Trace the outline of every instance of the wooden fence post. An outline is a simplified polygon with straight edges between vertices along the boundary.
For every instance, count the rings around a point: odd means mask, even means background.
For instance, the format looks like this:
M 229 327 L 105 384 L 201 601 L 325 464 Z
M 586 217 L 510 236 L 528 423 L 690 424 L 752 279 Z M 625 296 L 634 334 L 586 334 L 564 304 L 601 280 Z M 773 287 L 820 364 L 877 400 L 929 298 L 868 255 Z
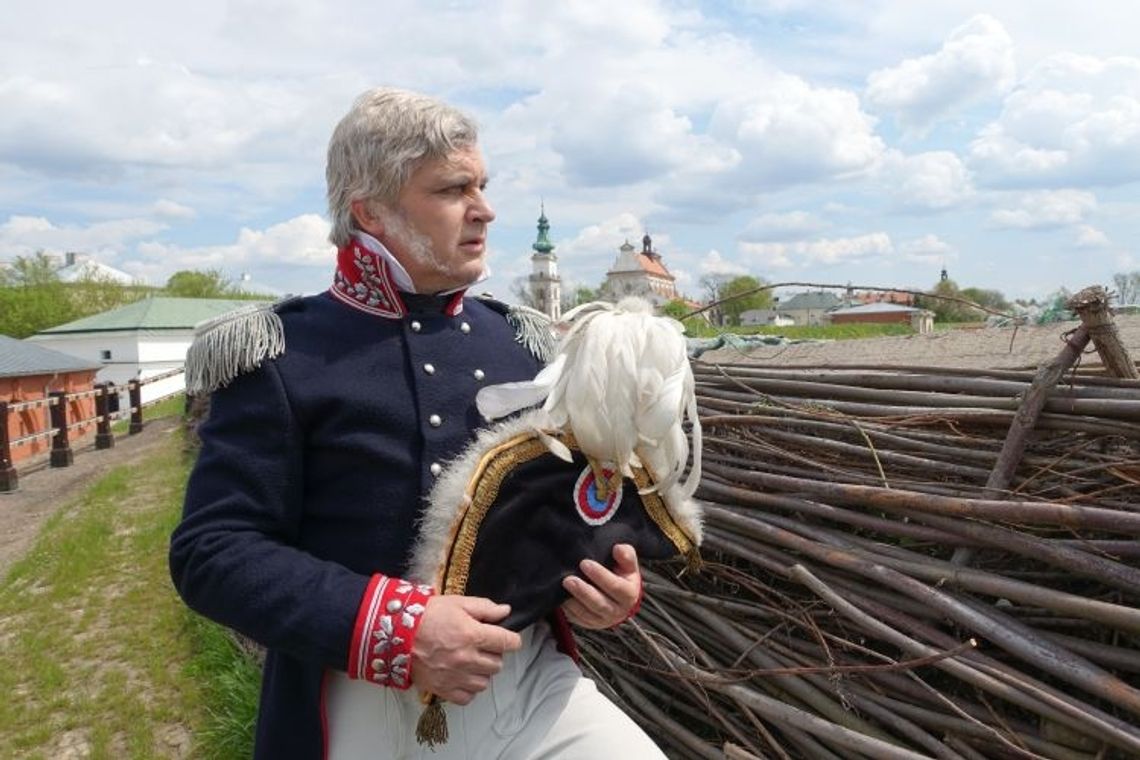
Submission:
M 52 447 L 50 457 L 50 467 L 64 467 L 69 466 L 73 463 L 74 455 L 69 443 L 67 404 L 66 392 L 54 391 L 49 394 L 55 402 L 50 409 L 51 426 L 57 430 L 52 439 Z
M 131 409 L 131 418 L 128 433 L 132 435 L 142 432 L 143 428 L 143 424 L 141 394 L 141 388 L 138 378 L 128 381 L 129 402 Z
M 114 436 L 111 430 L 109 390 L 107 384 L 98 384 L 96 387 L 98 392 L 95 398 L 96 413 L 99 419 L 97 423 L 95 442 L 96 449 L 106 449 L 114 447 L 115 441 Z
M 1102 286 L 1090 286 L 1080 291 L 1069 299 L 1067 306 L 1077 314 L 1088 331 L 1092 341 L 1109 375 L 1120 378 L 1140 379 L 1140 375 L 1120 337 L 1109 306 L 1109 297 L 1107 292 Z
M 18 474 L 12 463 L 12 455 L 9 434 L 9 402 L 0 400 L 0 493 L 16 491 L 18 487 Z

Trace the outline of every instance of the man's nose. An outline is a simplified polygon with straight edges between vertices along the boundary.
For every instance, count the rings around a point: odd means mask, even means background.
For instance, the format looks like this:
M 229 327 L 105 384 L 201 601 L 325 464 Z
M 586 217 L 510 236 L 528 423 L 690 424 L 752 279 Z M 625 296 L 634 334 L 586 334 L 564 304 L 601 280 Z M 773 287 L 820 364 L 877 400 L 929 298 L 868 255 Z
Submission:
M 492 222 L 496 217 L 496 213 L 485 195 L 481 191 L 476 194 L 472 205 L 470 214 L 473 221 L 478 221 L 486 224 Z

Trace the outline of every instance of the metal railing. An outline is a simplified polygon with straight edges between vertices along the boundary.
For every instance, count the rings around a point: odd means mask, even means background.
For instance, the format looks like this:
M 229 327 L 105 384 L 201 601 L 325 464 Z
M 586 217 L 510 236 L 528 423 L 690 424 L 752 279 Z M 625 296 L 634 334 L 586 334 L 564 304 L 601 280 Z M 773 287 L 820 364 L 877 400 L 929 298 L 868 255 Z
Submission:
M 120 395 L 119 389 L 112 384 L 104 383 L 96 384 L 92 390 L 67 393 L 60 391 L 50 392 L 47 398 L 18 402 L 0 400 L 0 493 L 18 490 L 19 475 L 14 465 L 13 450 L 44 439 L 51 438 L 51 446 L 49 462 L 51 467 L 68 467 L 74 462 L 74 451 L 71 444 L 72 431 L 95 424 L 95 449 L 108 449 L 114 446 L 115 438 L 111 428 L 112 422 L 129 418 L 128 435 L 135 435 L 144 429 L 143 410 L 180 393 L 176 391 L 142 403 L 142 386 L 184 374 L 184 366 L 142 380 L 135 378 L 126 383 L 129 408 L 112 411 Z M 49 410 L 49 426 L 14 438 L 10 438 L 9 425 L 10 416 L 45 407 Z M 95 414 L 91 417 L 72 419 L 72 403 L 89 398 L 95 399 Z

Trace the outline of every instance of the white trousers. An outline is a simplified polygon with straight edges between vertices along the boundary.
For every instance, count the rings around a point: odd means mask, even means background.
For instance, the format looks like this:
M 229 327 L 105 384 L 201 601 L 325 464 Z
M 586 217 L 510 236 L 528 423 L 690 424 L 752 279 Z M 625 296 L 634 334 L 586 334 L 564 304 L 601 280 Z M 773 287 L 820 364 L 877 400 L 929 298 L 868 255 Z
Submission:
M 343 672 L 330 673 L 326 680 L 326 699 L 329 760 L 596 760 L 613 757 L 623 760 L 664 760 L 664 755 L 630 718 L 598 692 L 593 682 L 585 678 L 570 658 L 558 652 L 545 622 L 522 631 L 523 647 L 504 656 L 504 669 L 492 679 L 489 687 L 466 706 L 445 704 L 450 740 L 432 749 L 417 743 L 414 730 L 423 708 L 414 689 L 402 692 L 347 678 Z

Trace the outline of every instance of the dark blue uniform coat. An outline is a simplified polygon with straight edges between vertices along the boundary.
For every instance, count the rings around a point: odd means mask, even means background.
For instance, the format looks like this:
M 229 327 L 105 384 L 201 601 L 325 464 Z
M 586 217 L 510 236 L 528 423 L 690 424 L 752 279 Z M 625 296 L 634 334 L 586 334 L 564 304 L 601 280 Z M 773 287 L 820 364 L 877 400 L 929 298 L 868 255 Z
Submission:
M 267 646 L 255 757 L 277 760 L 320 758 L 323 752 L 322 675 L 328 669 L 346 669 L 353 626 L 370 576 L 375 572 L 403 578 L 419 512 L 433 481 L 432 463 L 445 464 L 468 444 L 480 422 L 473 395 L 484 385 L 533 378 L 540 363 L 516 341 L 515 331 L 498 309 L 470 298 L 456 317 L 443 313 L 444 299 L 408 297 L 409 315 L 393 320 L 355 310 L 327 294 L 295 300 L 281 309 L 286 351 L 212 394 L 210 415 L 199 431 L 203 447 L 188 484 L 183 521 L 173 535 L 169 562 L 176 588 L 191 607 Z

